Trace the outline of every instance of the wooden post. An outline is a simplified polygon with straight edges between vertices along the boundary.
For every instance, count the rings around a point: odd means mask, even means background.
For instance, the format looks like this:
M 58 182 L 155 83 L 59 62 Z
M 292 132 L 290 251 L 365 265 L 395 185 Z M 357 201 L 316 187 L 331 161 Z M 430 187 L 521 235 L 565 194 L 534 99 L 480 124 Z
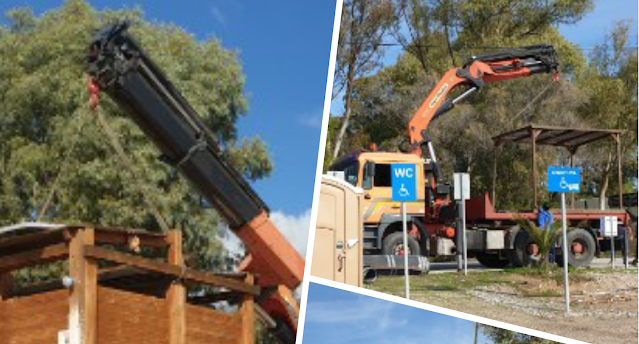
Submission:
M 572 146 L 567 148 L 570 154 L 570 167 L 574 167 L 574 156 L 579 146 Z M 570 194 L 570 208 L 573 209 L 574 209 L 575 199 L 575 194 L 576 193 L 572 192 Z
M 534 193 L 534 198 L 533 207 L 535 211 L 538 207 L 538 195 L 537 182 L 536 159 L 536 137 L 540 134 L 541 130 L 531 128 L 530 135 L 531 133 L 532 149 L 532 177 L 531 175 Z
M 616 143 L 617 156 L 618 168 L 618 185 L 619 209 L 623 209 L 623 186 L 622 173 L 621 150 L 621 139 L 620 134 L 615 134 L 614 136 Z
M 4 307 L 3 302 L 10 296 L 13 285 L 13 277 L 9 271 L 4 273 L 0 273 L 0 319 L 5 319 L 3 318 L 7 317 L 11 315 L 4 314 Z M 0 338 L 6 338 L 8 341 L 7 335 L 4 331 L 3 326 L 3 322 L 4 321 L 0 320 Z
M 492 189 L 492 203 L 494 208 L 496 208 L 496 189 L 497 171 L 497 167 L 499 151 L 501 143 L 498 139 L 494 144 L 493 158 Z
M 92 228 L 84 228 L 76 231 L 70 242 L 69 253 L 69 274 L 73 281 L 73 284 L 70 289 L 69 306 L 69 334 L 70 344 L 97 344 L 97 261 L 84 258 L 84 245 L 95 245 L 95 230 Z
M 9 298 L 13 289 L 13 277 L 11 273 L 12 272 L 7 272 L 3 273 L 0 273 L 0 302 Z
M 250 294 L 243 294 L 241 304 L 239 309 L 242 325 L 241 333 L 240 344 L 254 344 L 255 332 L 254 324 L 255 322 L 254 296 Z M 254 283 L 254 276 L 251 274 L 247 274 L 245 281 L 245 283 L 253 285 Z
M 175 280 L 169 287 L 167 291 L 166 298 L 168 304 L 169 328 L 169 344 L 186 344 L 186 312 L 185 308 L 186 298 L 186 288 L 181 280 Z M 168 237 L 169 244 L 168 257 L 168 263 L 176 266 L 184 267 L 184 259 L 182 249 L 182 241 L 181 230 L 169 230 Z

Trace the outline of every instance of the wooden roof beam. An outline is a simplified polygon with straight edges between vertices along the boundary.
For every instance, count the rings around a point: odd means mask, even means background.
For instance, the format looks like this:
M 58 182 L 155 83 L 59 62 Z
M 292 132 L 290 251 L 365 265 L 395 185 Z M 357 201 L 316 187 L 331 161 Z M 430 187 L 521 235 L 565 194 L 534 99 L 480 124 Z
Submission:
M 183 280 L 188 283 L 203 284 L 222 287 L 232 290 L 248 294 L 259 295 L 260 291 L 259 286 L 244 283 L 235 279 L 219 276 L 206 272 L 181 267 L 167 263 L 122 253 L 107 249 L 93 246 L 84 246 L 84 253 L 85 257 L 89 258 L 109 261 L 114 263 L 121 264 L 173 276 Z

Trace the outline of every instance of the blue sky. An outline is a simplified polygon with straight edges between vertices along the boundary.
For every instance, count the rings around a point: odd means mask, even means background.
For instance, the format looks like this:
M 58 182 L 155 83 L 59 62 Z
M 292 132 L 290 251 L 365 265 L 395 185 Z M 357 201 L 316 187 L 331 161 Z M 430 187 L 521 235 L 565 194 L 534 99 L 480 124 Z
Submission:
M 600 44 L 604 39 L 606 34 L 614 27 L 614 23 L 621 20 L 630 19 L 634 20 L 634 28 L 630 43 L 632 47 L 637 47 L 637 31 L 639 4 L 638 0 L 595 0 L 594 9 L 578 22 L 571 25 L 560 25 L 560 31 L 569 41 L 574 43 L 585 49 L 587 55 L 596 44 Z M 386 49 L 383 61 L 385 65 L 390 65 L 394 64 L 397 58 L 402 52 L 401 47 L 391 47 Z M 341 96 L 331 103 L 331 113 L 334 115 L 341 115 L 343 111 L 343 104 Z
M 350 344 L 355 343 L 378 344 L 419 344 L 424 343 L 441 344 L 473 344 L 475 322 L 420 309 L 313 283 L 309 283 L 309 288 L 303 339 L 303 344 Z M 478 343 L 490 343 L 480 332 Z
M 171 22 L 184 28 L 202 40 L 212 37 L 220 39 L 225 47 L 239 52 L 242 65 L 247 78 L 246 91 L 249 95 L 249 112 L 239 123 L 239 137 L 258 135 L 268 144 L 274 163 L 274 170 L 270 178 L 255 183 L 256 189 L 273 211 L 288 214 L 301 214 L 311 208 L 315 177 L 323 106 L 331 43 L 335 5 L 334 1 L 296 1 L 196 0 L 192 1 L 148 0 L 89 0 L 92 6 L 98 9 L 141 6 L 147 19 L 163 22 Z M 4 12 L 8 9 L 18 6 L 31 6 L 37 14 L 62 5 L 64 0 L 46 1 L 7 0 L 0 2 L 0 11 Z

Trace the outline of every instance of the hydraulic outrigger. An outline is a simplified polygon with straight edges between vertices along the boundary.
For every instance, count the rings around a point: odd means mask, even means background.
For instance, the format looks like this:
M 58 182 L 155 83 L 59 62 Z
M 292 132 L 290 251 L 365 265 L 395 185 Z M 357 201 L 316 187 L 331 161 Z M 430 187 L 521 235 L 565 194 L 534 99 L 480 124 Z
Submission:
M 292 292 L 303 280 L 304 260 L 294 248 L 288 243 L 269 218 L 267 206 L 240 174 L 221 157 L 221 152 L 214 138 L 195 111 L 156 65 L 127 32 L 128 23 L 121 22 L 104 28 L 91 42 L 87 62 L 87 70 L 92 79 L 92 87 L 105 91 L 112 99 L 128 113 L 146 135 L 150 137 L 163 154 L 163 159 L 175 167 L 213 206 L 226 220 L 233 231 L 244 242 L 249 254 L 241 266 L 241 270 L 255 273 L 263 291 L 258 303 L 278 324 L 275 332 L 285 342 L 294 343 L 297 326 L 298 306 Z

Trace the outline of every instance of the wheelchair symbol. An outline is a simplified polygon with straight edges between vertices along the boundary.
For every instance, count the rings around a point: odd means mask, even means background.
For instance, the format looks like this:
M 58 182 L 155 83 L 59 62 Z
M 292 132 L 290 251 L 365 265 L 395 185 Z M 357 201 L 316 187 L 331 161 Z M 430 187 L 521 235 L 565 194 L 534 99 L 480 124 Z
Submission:
M 570 191 L 579 191 L 579 184 L 577 183 L 570 184 L 565 181 L 565 178 L 562 177 L 560 183 L 560 188 L 563 189 L 567 189 Z
M 406 189 L 404 183 L 402 183 L 400 189 L 398 191 L 399 196 L 402 197 L 406 197 L 410 195 L 409 191 Z

